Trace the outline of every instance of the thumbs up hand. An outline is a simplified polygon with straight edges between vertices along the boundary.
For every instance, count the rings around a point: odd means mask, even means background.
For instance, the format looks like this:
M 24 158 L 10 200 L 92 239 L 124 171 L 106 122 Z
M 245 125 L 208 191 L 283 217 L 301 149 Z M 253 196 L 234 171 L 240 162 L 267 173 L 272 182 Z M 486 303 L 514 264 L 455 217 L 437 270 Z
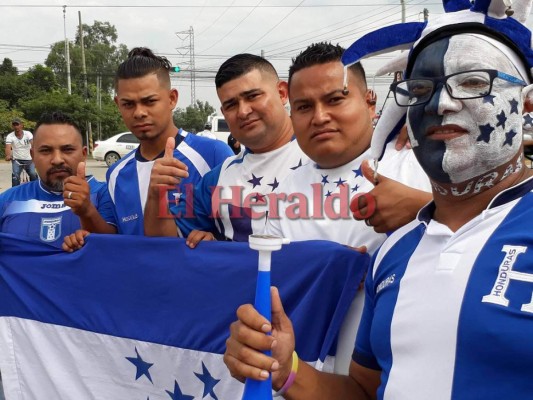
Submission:
M 163 190 L 175 188 L 181 181 L 181 179 L 188 177 L 187 166 L 182 162 L 174 158 L 175 142 L 175 137 L 169 137 L 166 142 L 163 157 L 155 160 L 151 173 L 149 187 L 150 195 L 158 196 L 159 192 Z
M 83 216 L 86 215 L 89 209 L 92 204 L 90 198 L 90 188 L 88 183 L 86 180 L 86 162 L 80 162 L 76 169 L 76 174 L 66 178 L 63 183 L 63 195 L 65 204 L 70 207 L 75 214 L 79 216 Z
M 407 186 L 385 176 L 375 173 L 366 159 L 361 165 L 361 170 L 364 177 L 374 185 L 374 188 L 369 192 L 359 197 L 356 196 L 352 201 L 350 207 L 355 219 L 362 220 L 364 219 L 367 225 L 372 226 L 377 233 L 384 233 L 393 231 L 413 220 L 421 207 L 431 200 L 431 193 L 424 192 Z

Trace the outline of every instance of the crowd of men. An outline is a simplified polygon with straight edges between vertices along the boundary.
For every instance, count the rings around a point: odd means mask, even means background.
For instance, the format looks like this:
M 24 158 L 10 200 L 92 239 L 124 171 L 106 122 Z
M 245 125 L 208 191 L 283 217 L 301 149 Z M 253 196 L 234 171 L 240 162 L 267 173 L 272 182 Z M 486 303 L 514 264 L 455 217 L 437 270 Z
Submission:
M 200 136 L 189 133 L 173 124 L 172 112 L 178 102 L 178 92 L 170 86 L 170 63 L 147 48 L 134 48 L 118 69 L 115 80 L 115 101 L 125 123 L 140 142 L 140 147 L 109 168 L 105 184 L 85 174 L 86 151 L 78 125 L 60 111 L 43 116 L 31 137 L 13 120 L 15 133 L 6 156 L 13 161 L 13 188 L 0 195 L 0 231 L 33 237 L 70 252 L 80 249 L 91 232 L 184 238 L 192 250 L 206 240 L 247 241 L 250 234 L 261 233 L 285 237 L 295 241 L 318 239 L 335 241 L 374 256 L 358 299 L 351 334 L 352 359 L 342 375 L 323 373 L 298 360 L 292 326 L 276 290 L 272 290 L 272 322 L 265 319 L 250 304 L 238 308 L 224 359 L 233 377 L 263 380 L 271 376 L 274 390 L 288 399 L 407 399 L 528 398 L 533 391 L 533 347 L 520 338 L 533 338 L 532 269 L 527 249 L 532 237 L 524 222 L 529 220 L 532 180 L 523 158 L 522 126 L 533 111 L 531 32 L 502 5 L 458 3 L 436 23 L 416 27 L 403 25 L 373 33 L 347 49 L 328 43 L 313 43 L 294 58 L 285 83 L 268 60 L 251 54 L 237 54 L 221 64 L 215 79 L 217 94 L 232 136 L 244 149 L 235 152 L 224 142 L 211 138 L 210 125 Z M 368 89 L 361 58 L 400 44 L 409 44 L 414 50 L 405 53 L 403 77 L 391 86 L 396 99 L 374 130 L 375 94 Z M 27 156 L 16 148 L 25 140 L 31 146 L 38 177 L 28 168 L 31 182 L 17 187 L 16 172 L 26 165 Z M 396 149 L 395 139 L 405 122 L 412 148 Z M 485 14 L 499 12 L 498 24 Z M 391 32 L 395 32 L 398 43 L 390 43 Z

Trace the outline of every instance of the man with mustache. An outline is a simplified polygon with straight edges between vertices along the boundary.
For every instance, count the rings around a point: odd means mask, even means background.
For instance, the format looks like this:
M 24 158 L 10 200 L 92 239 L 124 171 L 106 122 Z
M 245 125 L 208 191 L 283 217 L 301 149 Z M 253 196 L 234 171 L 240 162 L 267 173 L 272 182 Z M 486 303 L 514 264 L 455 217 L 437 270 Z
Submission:
M 62 247 L 63 237 L 81 228 L 88 231 L 102 233 L 116 233 L 116 225 L 111 200 L 105 184 L 97 181 L 94 177 L 85 175 L 85 161 L 87 153 L 79 127 L 70 117 L 60 112 L 56 112 L 49 114 L 44 114 L 37 123 L 33 140 L 33 159 L 40 179 L 14 187 L 0 195 L 0 232 L 16 234 L 37 239 L 57 247 Z

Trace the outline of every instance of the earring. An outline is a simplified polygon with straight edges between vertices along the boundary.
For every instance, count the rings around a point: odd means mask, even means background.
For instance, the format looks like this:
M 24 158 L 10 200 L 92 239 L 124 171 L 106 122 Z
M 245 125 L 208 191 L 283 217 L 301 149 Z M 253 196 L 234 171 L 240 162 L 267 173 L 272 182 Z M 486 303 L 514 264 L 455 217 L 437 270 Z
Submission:
M 503 1 L 505 5 L 506 6 L 507 6 L 505 13 L 507 17 L 511 17 L 514 13 L 514 11 L 512 8 L 512 0 L 505 0 Z
M 342 93 L 345 97 L 346 96 L 349 94 L 348 85 L 348 67 L 346 66 L 344 66 L 343 73 L 343 88 Z

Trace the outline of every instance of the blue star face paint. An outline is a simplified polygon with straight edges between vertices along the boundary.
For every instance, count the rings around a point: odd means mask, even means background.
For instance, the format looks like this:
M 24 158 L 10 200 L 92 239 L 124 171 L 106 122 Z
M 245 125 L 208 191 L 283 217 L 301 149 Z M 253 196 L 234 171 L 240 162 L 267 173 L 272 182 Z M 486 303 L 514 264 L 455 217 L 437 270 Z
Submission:
M 407 118 L 415 153 L 421 165 L 433 181 L 453 184 L 467 182 L 511 162 L 521 149 L 522 115 L 521 86 L 495 77 L 490 95 L 473 99 L 453 99 L 442 83 L 438 84 L 432 97 L 427 104 L 410 107 L 407 114 Z M 461 72 L 483 69 L 496 70 L 515 77 L 520 77 L 512 63 L 501 50 L 478 35 L 466 34 L 443 39 L 433 43 L 420 52 L 415 62 L 410 78 L 435 78 Z M 459 86 L 480 82 L 484 78 L 479 74 L 473 73 L 464 81 L 460 81 Z

